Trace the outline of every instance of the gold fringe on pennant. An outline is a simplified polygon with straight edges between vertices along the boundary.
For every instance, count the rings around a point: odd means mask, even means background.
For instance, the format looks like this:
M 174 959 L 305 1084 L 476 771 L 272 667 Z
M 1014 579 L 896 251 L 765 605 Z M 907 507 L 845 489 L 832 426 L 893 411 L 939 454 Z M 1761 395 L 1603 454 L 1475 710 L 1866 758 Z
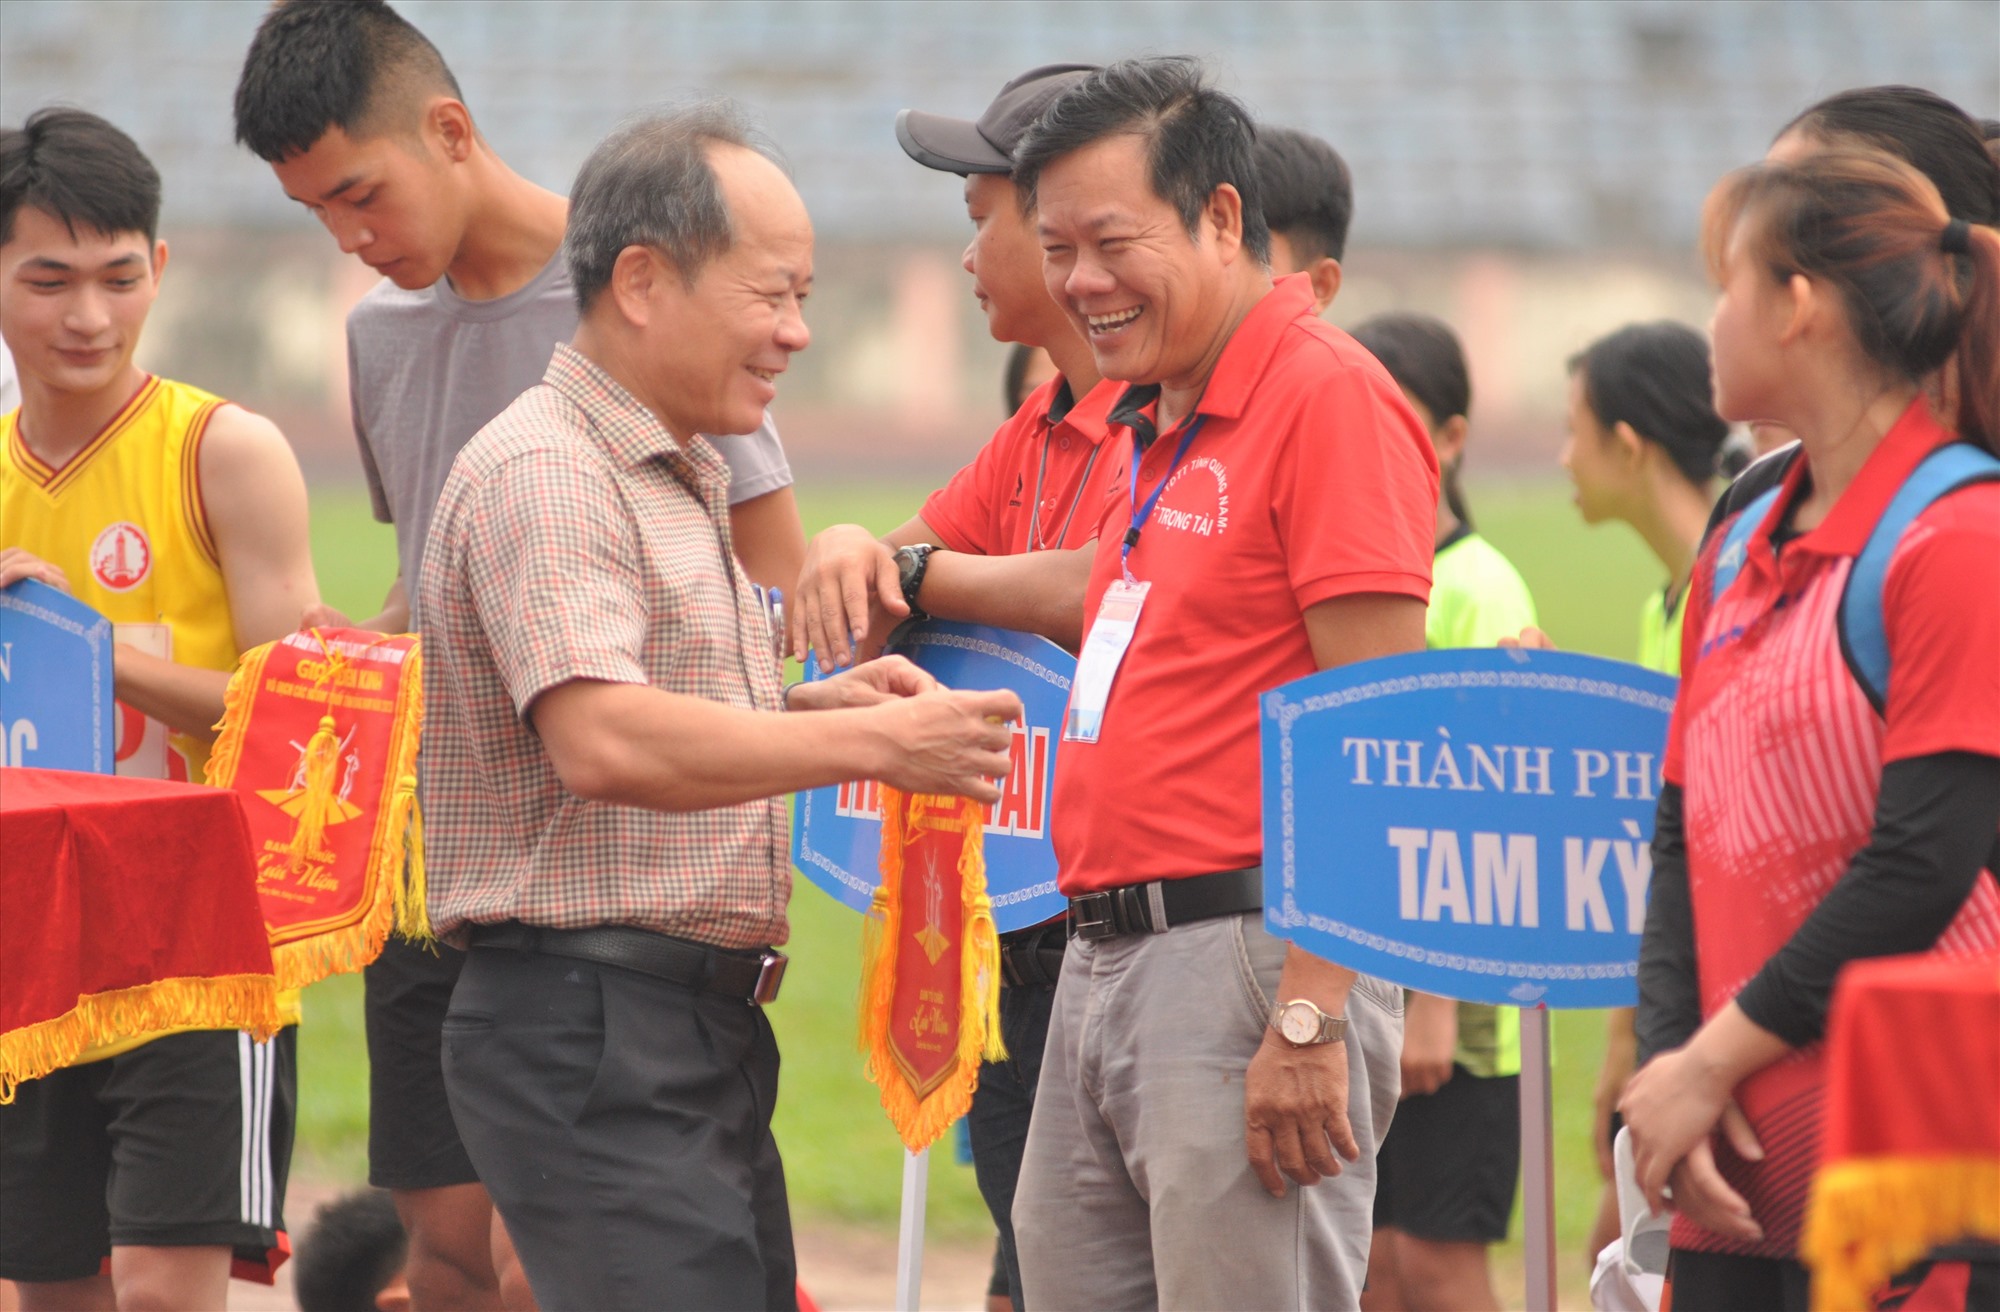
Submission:
M 276 998 L 276 985 L 272 975 L 247 974 L 212 977 L 178 977 L 79 997 L 76 1006 L 64 1014 L 0 1034 L 0 1104 L 12 1103 L 18 1085 L 69 1065 L 88 1049 L 155 1032 L 179 1029 L 244 1029 L 260 1042 L 270 1039 L 283 1025 Z
M 265 664 L 276 643 L 256 647 L 244 654 L 238 667 L 225 686 L 225 706 L 222 718 L 212 727 L 217 735 L 206 765 L 204 779 L 207 786 L 226 788 L 233 787 L 245 741 L 245 730 L 255 690 L 261 683 Z
M 407 650 L 398 684 L 386 771 L 396 782 L 374 827 L 362 877 L 364 902 L 350 923 L 271 947 L 278 988 L 299 989 L 336 973 L 356 973 L 379 956 L 391 931 L 409 941 L 434 950 L 436 941 L 427 916 L 421 811 L 416 801 L 416 763 L 424 714 L 420 639 Z M 250 724 L 250 705 L 274 643 L 248 652 L 225 692 L 225 712 L 208 765 L 207 783 L 224 789 L 234 786 Z M 330 762 L 337 763 L 335 727 L 329 714 L 308 744 L 308 793 L 331 801 L 331 764 L 323 790 L 314 795 L 313 750 L 331 742 Z M 288 849 L 296 870 L 301 842 L 308 838 L 307 816 L 314 813 L 310 801 Z M 348 661 L 315 630 L 332 672 Z M 324 836 L 324 808 L 309 844 L 318 849 Z
M 407 773 L 399 780 L 395 805 L 408 819 L 407 833 L 387 854 L 405 859 L 389 876 L 394 882 L 394 921 L 396 933 L 407 941 L 435 950 L 436 939 L 428 918 L 422 811 L 416 796 L 417 777 Z
M 1799 1251 L 1812 1272 L 1811 1306 L 1823 1312 L 1865 1308 L 1894 1275 L 1919 1261 L 1936 1245 L 1961 1240 L 2000 1242 L 2000 1162 L 1989 1156 L 1902 1156 L 1839 1160 L 1824 1167 L 1816 1177 Z
M 883 823 L 881 876 L 863 927 L 860 1043 L 867 1077 L 879 1087 L 882 1106 L 906 1147 L 914 1153 L 931 1145 L 968 1111 L 982 1060 L 1005 1060 L 998 1011 L 999 980 L 997 934 L 985 882 L 982 808 L 970 799 L 918 795 L 911 798 L 884 784 L 881 788 Z M 902 919 L 900 891 L 908 829 L 917 825 L 962 834 L 960 859 L 962 918 L 960 1015 L 955 1069 L 921 1100 L 897 1067 L 888 1040 L 896 981 L 896 960 Z

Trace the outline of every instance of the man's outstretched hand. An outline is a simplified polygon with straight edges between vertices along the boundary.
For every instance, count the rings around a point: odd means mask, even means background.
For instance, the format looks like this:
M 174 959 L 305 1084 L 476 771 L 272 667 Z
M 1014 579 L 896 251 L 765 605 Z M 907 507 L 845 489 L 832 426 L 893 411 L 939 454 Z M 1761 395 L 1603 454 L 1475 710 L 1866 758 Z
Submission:
M 885 701 L 914 696 L 941 688 L 936 679 L 901 656 L 888 654 L 826 678 L 793 686 L 788 694 L 787 709 L 794 711 L 813 711 L 871 706 Z
M 787 624 L 791 655 L 803 662 L 808 650 L 817 651 L 822 668 L 839 668 L 873 656 L 871 634 L 882 634 L 910 613 L 902 596 L 898 569 L 891 548 L 859 525 L 844 524 L 825 529 L 810 541 L 799 580 L 789 598 Z

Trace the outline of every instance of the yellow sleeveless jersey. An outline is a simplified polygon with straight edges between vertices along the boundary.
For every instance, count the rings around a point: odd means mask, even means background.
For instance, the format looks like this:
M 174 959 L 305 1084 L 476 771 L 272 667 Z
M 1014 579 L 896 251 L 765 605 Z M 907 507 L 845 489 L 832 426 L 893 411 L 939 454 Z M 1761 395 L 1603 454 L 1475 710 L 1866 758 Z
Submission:
M 201 442 L 223 399 L 186 384 L 149 376 L 134 396 L 91 441 L 59 469 L 51 468 L 29 450 L 19 431 L 19 409 L 0 417 L 0 544 L 18 546 L 64 570 L 74 595 L 119 626 L 115 636 L 145 648 L 144 626 L 162 626 L 171 636 L 170 658 L 178 663 L 228 672 L 239 660 L 225 586 L 201 496 L 198 461 Z M 165 757 L 168 778 L 203 782 L 210 742 L 170 732 Z M 110 1058 L 177 1029 L 131 1037 L 84 1052 L 75 1064 Z M 120 756 L 130 755 L 132 735 L 160 729 L 122 707 Z M 299 1022 L 300 993 L 285 989 L 278 1003 L 287 1024 Z
M 0 418 L 5 451 L 0 482 L 0 543 L 21 547 L 65 571 L 75 596 L 120 626 L 119 639 L 149 650 L 147 629 L 127 626 L 162 626 L 171 636 L 171 651 L 155 651 L 182 664 L 224 671 L 234 670 L 238 656 L 225 586 L 202 502 L 198 471 L 199 445 L 222 399 L 187 385 L 151 376 L 96 437 L 59 469 L 49 467 L 28 448 L 19 430 L 19 409 Z M 169 778 L 201 782 L 209 750 L 207 741 L 169 733 L 164 771 Z M 147 727 L 136 713 L 124 711 L 119 756 L 128 758 Z

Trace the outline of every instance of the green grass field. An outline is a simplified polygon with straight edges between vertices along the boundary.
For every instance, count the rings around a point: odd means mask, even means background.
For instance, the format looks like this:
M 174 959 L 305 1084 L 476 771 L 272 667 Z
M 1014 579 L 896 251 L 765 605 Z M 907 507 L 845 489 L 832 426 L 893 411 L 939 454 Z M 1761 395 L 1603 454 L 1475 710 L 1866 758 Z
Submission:
M 799 1222 L 830 1220 L 894 1226 L 899 1195 L 900 1152 L 854 1051 L 854 997 L 858 973 L 858 918 L 801 878 L 793 904 L 792 968 L 773 1018 L 786 1062 L 777 1125 Z M 1478 526 L 1521 570 L 1533 591 L 1545 628 L 1565 648 L 1628 659 L 1636 652 L 1638 609 L 1647 590 L 1659 585 L 1659 568 L 1628 529 L 1586 529 L 1568 503 L 1566 484 L 1498 482 L 1470 490 Z M 365 1172 L 367 1086 L 358 977 L 340 977 L 310 989 L 301 1041 L 300 1172 L 332 1181 L 359 1180 Z M 1602 1046 L 1602 1017 L 1596 1013 L 1560 1013 L 1557 1018 L 1556 1122 L 1558 1225 L 1565 1287 L 1575 1288 L 1598 1184 L 1590 1149 L 1591 1091 Z M 322 590 L 328 601 L 358 616 L 372 613 L 395 569 L 392 533 L 370 519 L 365 495 L 345 488 L 320 488 L 313 495 L 313 537 Z M 855 521 L 882 532 L 902 521 L 918 504 L 925 489 L 817 485 L 799 490 L 808 533 L 833 522 Z M 975 1238 L 991 1228 L 967 1168 L 934 1153 L 929 1215 L 934 1234 Z M 1501 1268 L 1518 1271 L 1518 1257 L 1502 1254 Z

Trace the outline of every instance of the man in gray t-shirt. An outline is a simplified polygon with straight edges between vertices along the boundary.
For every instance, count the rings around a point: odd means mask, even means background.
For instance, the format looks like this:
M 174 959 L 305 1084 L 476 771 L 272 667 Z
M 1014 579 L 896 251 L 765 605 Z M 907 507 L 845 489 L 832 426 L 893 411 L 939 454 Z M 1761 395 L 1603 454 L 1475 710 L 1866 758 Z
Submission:
M 579 318 L 561 256 L 567 200 L 515 174 L 476 129 L 454 78 L 434 46 L 387 4 L 284 4 L 266 10 L 246 57 L 234 98 L 237 139 L 270 164 L 287 194 L 308 208 L 340 245 L 387 280 L 359 302 L 348 323 L 352 413 L 377 516 L 396 525 L 401 571 L 380 613 L 362 627 L 404 632 L 433 507 L 461 445 L 542 377 L 557 344 L 570 340 Z M 446 947 L 433 954 L 393 938 L 363 974 L 370 1073 L 369 1180 L 391 1191 L 408 1236 L 406 1275 L 414 1311 L 531 1306 L 531 1294 L 455 1128 L 441 1078 L 441 1024 L 465 955 Z M 715 440 L 733 470 L 730 524 L 735 553 L 752 579 L 789 588 L 800 572 L 805 548 L 788 470 L 768 418 L 757 434 Z
M 348 317 L 349 389 L 354 426 L 377 520 L 396 524 L 401 578 L 406 585 L 416 580 L 433 508 L 459 448 L 518 395 L 542 380 L 555 344 L 569 341 L 579 321 L 570 278 L 559 251 L 524 287 L 490 300 L 467 300 L 444 279 L 427 288 L 407 290 L 385 280 L 363 297 Z M 791 487 L 792 477 L 769 413 L 754 434 L 713 439 L 731 470 L 730 502 L 733 508 Z M 789 589 L 796 572 L 771 571 L 738 522 L 738 554 L 753 579 Z

